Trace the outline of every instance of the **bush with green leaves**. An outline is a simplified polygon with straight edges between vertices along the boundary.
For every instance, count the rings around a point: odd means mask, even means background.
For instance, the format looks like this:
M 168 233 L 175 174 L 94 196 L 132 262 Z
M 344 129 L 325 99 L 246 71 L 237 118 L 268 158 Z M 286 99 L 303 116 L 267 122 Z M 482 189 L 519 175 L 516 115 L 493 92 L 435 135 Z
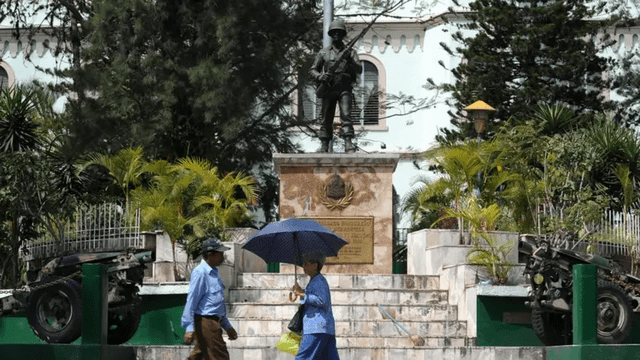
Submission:
M 180 159 L 174 163 L 163 160 L 149 162 L 145 160 L 142 148 L 127 148 L 112 154 L 93 154 L 83 166 L 84 170 L 94 166 L 99 166 L 107 169 L 113 186 L 119 189 L 124 200 L 140 207 L 142 215 L 141 224 L 142 230 L 152 231 L 159 230 L 166 232 L 174 245 L 179 243 L 192 256 L 197 255 L 202 239 L 208 236 L 225 237 L 224 229 L 249 223 L 252 217 L 250 207 L 256 204 L 258 196 L 257 186 L 253 177 L 237 172 L 222 174 L 208 160 L 189 158 Z

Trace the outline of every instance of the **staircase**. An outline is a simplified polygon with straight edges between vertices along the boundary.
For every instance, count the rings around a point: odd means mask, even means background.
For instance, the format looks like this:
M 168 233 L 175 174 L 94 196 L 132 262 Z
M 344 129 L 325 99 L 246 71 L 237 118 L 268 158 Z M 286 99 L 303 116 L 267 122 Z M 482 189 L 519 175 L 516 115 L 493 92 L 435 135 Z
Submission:
M 336 321 L 336 336 L 338 350 L 342 360 L 385 359 L 405 359 L 424 358 L 429 351 L 448 347 L 461 348 L 470 345 L 467 336 L 466 321 L 459 321 L 456 305 L 449 305 L 447 290 L 440 290 L 439 276 L 389 275 L 361 275 L 325 274 L 331 290 L 334 317 Z M 294 274 L 254 273 L 238 274 L 238 286 L 229 289 L 228 316 L 239 334 L 237 341 L 227 341 L 231 358 L 244 359 L 292 359 L 293 357 L 274 348 L 282 333 L 288 332 L 287 327 L 289 321 L 296 311 L 298 302 L 289 302 L 288 295 L 294 280 Z M 382 306 L 413 334 L 425 338 L 425 346 L 415 347 L 407 334 L 402 331 L 390 320 L 383 317 L 378 305 Z M 300 276 L 298 281 L 304 289 L 308 280 L 308 276 Z

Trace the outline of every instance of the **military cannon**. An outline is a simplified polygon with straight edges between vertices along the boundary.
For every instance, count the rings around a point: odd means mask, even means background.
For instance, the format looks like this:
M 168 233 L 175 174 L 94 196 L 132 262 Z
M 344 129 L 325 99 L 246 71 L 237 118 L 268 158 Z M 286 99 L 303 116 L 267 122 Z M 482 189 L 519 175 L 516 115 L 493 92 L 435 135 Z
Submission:
M 572 344 L 573 281 L 572 266 L 578 264 L 594 264 L 597 268 L 598 281 L 597 286 L 597 329 L 596 336 L 599 343 L 615 344 L 623 343 L 631 331 L 634 312 L 640 312 L 640 279 L 626 272 L 621 264 L 605 257 L 578 251 L 554 247 L 549 236 L 522 236 L 519 243 L 519 253 L 527 259 L 524 274 L 531 288 L 526 305 L 532 309 L 532 325 L 537 336 L 546 346 Z
M 121 344 L 129 340 L 135 333 L 139 325 L 142 311 L 139 287 L 143 283 L 145 264 L 154 261 L 153 250 L 145 248 L 145 240 L 139 230 L 140 213 L 126 214 L 119 208 L 108 204 L 86 210 L 79 216 L 71 231 L 66 231 L 60 240 L 26 242 L 21 250 L 21 258 L 26 264 L 27 285 L 21 289 L 14 290 L 12 297 L 3 296 L 0 310 L 9 311 L 24 310 L 29 324 L 35 334 L 41 339 L 49 343 L 71 343 L 81 335 L 82 317 L 81 274 L 82 265 L 88 263 L 104 264 L 107 268 L 108 280 L 108 322 L 107 343 L 112 344 Z

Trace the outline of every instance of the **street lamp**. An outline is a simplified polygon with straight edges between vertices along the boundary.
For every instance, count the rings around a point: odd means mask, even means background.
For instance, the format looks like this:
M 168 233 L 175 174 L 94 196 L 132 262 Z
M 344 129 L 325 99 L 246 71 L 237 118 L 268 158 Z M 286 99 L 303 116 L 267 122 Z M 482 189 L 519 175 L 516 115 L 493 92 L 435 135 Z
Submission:
M 489 113 L 497 110 L 481 100 L 479 100 L 463 109 L 467 111 L 468 117 L 472 119 L 474 123 L 474 127 L 476 131 L 478 144 L 479 146 L 481 143 L 481 134 L 485 131 L 489 116 Z M 478 196 L 480 195 L 481 189 L 482 171 L 478 171 Z
M 478 141 L 480 144 L 480 134 L 484 133 L 490 112 L 497 111 L 495 109 L 481 100 L 479 100 L 463 109 L 467 111 L 469 117 L 473 120 L 475 129 L 478 136 Z

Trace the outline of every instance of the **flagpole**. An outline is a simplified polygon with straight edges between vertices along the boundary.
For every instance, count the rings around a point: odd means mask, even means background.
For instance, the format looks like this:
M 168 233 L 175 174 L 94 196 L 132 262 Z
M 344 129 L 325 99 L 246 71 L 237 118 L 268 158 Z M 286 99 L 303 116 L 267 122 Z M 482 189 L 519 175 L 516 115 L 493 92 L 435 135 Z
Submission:
M 331 45 L 331 39 L 328 34 L 330 24 L 333 20 L 334 0 L 324 0 L 323 15 L 324 13 L 323 22 L 323 47 L 327 47 Z

